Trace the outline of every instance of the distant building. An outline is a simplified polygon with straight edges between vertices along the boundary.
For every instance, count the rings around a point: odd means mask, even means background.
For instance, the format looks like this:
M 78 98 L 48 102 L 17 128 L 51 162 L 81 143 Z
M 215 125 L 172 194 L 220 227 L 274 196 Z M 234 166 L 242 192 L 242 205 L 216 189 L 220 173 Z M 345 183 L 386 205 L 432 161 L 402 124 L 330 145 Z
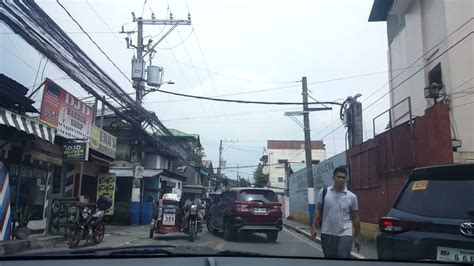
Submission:
M 263 173 L 269 175 L 269 185 L 276 193 L 284 193 L 286 178 L 288 174 L 288 168 L 289 164 L 305 163 L 305 156 L 304 141 L 290 140 L 268 140 L 265 154 L 263 157 L 264 164 Z M 318 163 L 326 158 L 326 153 L 325 146 L 322 141 L 311 141 L 312 151 L 312 159 L 314 165 Z

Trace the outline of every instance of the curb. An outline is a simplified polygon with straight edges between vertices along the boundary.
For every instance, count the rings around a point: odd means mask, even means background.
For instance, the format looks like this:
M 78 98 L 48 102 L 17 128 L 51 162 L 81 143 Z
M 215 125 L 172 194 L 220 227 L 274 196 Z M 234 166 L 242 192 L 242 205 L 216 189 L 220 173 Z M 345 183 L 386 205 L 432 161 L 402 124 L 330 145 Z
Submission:
M 288 229 L 290 229 L 295 231 L 303 235 L 307 238 L 311 240 L 316 242 L 317 244 L 321 245 L 321 241 L 320 237 L 317 237 L 316 240 L 312 240 L 311 238 L 311 234 L 301 229 L 296 226 L 285 223 L 283 223 L 284 227 L 285 227 Z M 358 253 L 354 252 L 351 251 L 351 256 L 356 259 L 367 259 L 366 257 Z
M 22 240 L 7 240 L 1 243 L 0 244 L 0 255 L 9 255 L 14 253 L 32 250 L 34 249 L 47 248 L 53 247 L 55 245 L 63 242 L 65 238 L 61 236 L 47 236 L 47 239 L 34 239 L 34 236 L 30 239 Z

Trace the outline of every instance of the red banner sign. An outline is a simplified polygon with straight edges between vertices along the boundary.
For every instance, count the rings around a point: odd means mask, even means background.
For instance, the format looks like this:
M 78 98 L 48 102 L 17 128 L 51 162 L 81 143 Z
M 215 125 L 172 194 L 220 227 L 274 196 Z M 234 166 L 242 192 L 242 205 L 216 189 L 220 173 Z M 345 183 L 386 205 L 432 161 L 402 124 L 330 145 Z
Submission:
M 58 129 L 57 134 L 69 139 L 89 139 L 93 120 L 93 109 L 50 80 L 46 79 L 41 106 L 40 120 Z

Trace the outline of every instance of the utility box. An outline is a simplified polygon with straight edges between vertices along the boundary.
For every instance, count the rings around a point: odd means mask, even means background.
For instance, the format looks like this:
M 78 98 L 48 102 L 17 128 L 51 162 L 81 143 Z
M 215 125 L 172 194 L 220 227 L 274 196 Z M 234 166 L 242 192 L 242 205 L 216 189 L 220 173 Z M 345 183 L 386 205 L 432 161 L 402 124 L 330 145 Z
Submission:
M 150 86 L 157 87 L 161 86 L 162 82 L 163 74 L 163 70 L 161 67 L 155 66 L 148 66 L 147 69 L 147 84 Z
M 136 81 L 140 81 L 144 80 L 146 76 L 145 71 L 145 61 L 142 59 L 138 59 L 134 57 L 132 59 L 132 80 Z

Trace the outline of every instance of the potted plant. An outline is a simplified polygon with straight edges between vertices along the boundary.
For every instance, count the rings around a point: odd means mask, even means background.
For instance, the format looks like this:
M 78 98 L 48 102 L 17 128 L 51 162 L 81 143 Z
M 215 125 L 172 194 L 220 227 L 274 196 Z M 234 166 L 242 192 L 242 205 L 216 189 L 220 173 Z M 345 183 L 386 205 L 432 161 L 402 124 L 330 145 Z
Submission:
M 34 210 L 28 205 L 25 206 L 16 211 L 13 217 L 13 235 L 15 239 L 19 239 L 23 240 L 27 238 L 30 235 L 31 231 L 27 226 L 34 212 Z

